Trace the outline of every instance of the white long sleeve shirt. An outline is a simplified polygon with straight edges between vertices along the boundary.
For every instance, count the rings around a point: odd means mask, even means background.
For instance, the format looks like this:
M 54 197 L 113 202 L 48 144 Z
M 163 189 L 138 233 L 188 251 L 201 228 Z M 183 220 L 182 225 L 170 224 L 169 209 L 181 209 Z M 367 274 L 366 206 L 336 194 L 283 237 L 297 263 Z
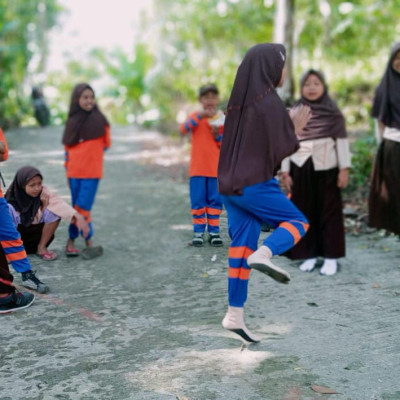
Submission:
M 311 157 L 316 171 L 328 170 L 337 167 L 340 169 L 349 168 L 351 165 L 351 157 L 348 138 L 333 139 L 329 137 L 327 138 L 315 139 L 311 140 L 301 141 L 299 150 L 295 153 L 282 161 L 281 170 L 283 172 L 290 172 L 290 162 L 292 162 L 299 167 L 303 166 L 307 160 Z

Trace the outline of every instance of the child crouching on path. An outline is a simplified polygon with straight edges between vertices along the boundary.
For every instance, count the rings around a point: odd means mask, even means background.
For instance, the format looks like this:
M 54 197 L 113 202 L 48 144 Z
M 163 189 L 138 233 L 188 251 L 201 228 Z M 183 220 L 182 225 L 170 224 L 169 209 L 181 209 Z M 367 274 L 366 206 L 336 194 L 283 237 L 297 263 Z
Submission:
M 72 199 L 72 205 L 88 222 L 90 229 L 89 235 L 85 239 L 86 247 L 82 252 L 82 258 L 92 258 L 102 255 L 103 251 L 102 246 L 94 246 L 92 241 L 93 233 L 91 218 L 91 210 L 93 206 L 99 182 L 103 175 L 103 152 L 111 146 L 110 128 L 109 123 L 96 104 L 94 92 L 90 85 L 84 83 L 76 85 L 72 94 L 70 108 L 62 141 L 65 147 L 65 166 Z M 79 228 L 72 222 L 69 228 L 69 237 L 66 247 L 66 256 L 77 256 L 80 252 L 76 249 L 74 241 L 80 236 Z
M 200 87 L 199 94 L 199 101 L 202 107 L 201 111 L 190 114 L 186 121 L 180 125 L 180 131 L 183 135 L 192 133 L 192 139 L 191 156 L 189 172 L 190 178 L 190 190 L 191 210 L 194 234 L 191 245 L 199 247 L 204 245 L 204 234 L 207 228 L 209 235 L 209 241 L 212 246 L 218 247 L 224 245 L 219 235 L 219 219 L 222 209 L 222 205 L 217 186 L 217 170 L 221 139 L 223 130 L 224 116 L 222 111 L 217 111 L 217 106 L 219 102 L 219 93 L 217 88 L 213 83 Z
M 76 224 L 79 230 L 83 232 L 85 237 L 89 232 L 89 227 L 83 216 L 70 206 L 61 198 L 56 194 L 50 191 L 42 185 L 43 177 L 39 170 L 30 166 L 24 166 L 18 170 L 5 195 L 11 216 L 16 227 L 20 233 L 25 249 L 28 254 L 36 254 L 45 261 L 53 261 L 58 255 L 47 248 L 53 240 L 61 219 Z
M 30 263 L 28 259 L 19 233 L 16 229 L 12 221 L 9 211 L 8 205 L 4 197 L 1 186 L 1 177 L 0 179 L 0 312 L 10 312 L 22 308 L 26 308 L 33 302 L 34 298 L 32 294 L 24 292 L 20 293 L 15 291 L 13 284 L 13 278 L 9 271 L 8 263 L 10 263 L 17 272 L 21 273 L 23 286 L 36 290 L 41 293 L 46 293 L 48 288 L 36 275 L 31 269 Z M 8 147 L 3 133 L 0 127 L 0 162 L 7 160 L 8 156 Z
M 274 88 L 282 85 L 285 77 L 284 67 L 286 55 L 285 49 L 283 45 L 266 43 L 254 46 L 246 54 L 238 69 L 228 106 L 218 170 L 219 190 L 228 213 L 228 222 L 229 234 L 232 240 L 229 250 L 228 287 L 229 308 L 222 322 L 224 328 L 234 332 L 247 342 L 258 342 L 258 338 L 248 330 L 244 322 L 244 305 L 247 298 L 248 280 L 252 267 L 282 283 L 288 283 L 290 277 L 288 273 L 272 263 L 271 258 L 286 251 L 300 240 L 307 233 L 308 223 L 305 217 L 281 191 L 278 182 L 274 177 L 283 159 L 296 151 L 299 145 L 295 133 L 303 128 L 310 117 L 309 107 L 301 106 L 292 110 L 290 116 Z M 262 221 L 276 229 L 257 251 L 257 246 Z
M 334 275 L 337 271 L 337 259 L 345 256 L 345 235 L 341 193 L 339 189 L 346 188 L 348 181 L 348 170 L 350 166 L 350 153 L 344 117 L 334 101 L 330 98 L 323 74 L 315 70 L 309 70 L 303 76 L 300 83 L 301 91 L 301 98 L 295 105 L 303 104 L 311 107 L 312 117 L 304 129 L 296 134 L 300 143 L 300 149 L 294 154 L 283 161 L 281 178 L 286 189 L 291 195 L 291 200 L 306 216 L 310 224 L 310 228 L 305 238 L 285 254 L 291 259 L 300 260 L 305 260 L 300 266 L 300 271 L 311 272 L 315 267 L 318 257 L 324 257 L 324 262 L 319 274 L 326 275 Z

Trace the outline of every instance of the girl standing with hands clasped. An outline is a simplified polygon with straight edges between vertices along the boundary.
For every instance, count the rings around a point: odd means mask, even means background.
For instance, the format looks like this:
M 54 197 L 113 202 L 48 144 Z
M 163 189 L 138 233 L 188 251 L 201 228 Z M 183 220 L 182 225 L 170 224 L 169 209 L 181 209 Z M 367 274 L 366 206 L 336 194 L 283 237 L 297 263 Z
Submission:
M 246 54 L 238 69 L 228 106 L 219 162 L 218 175 L 219 190 L 228 214 L 228 229 L 232 241 L 229 249 L 228 288 L 229 307 L 222 323 L 223 327 L 237 334 L 247 342 L 258 342 L 258 338 L 248 330 L 244 322 L 244 304 L 247 298 L 248 281 L 251 269 L 255 269 L 266 274 L 278 282 L 289 283 L 290 277 L 288 273 L 272 263 L 271 258 L 286 251 L 301 239 L 308 229 L 308 223 L 305 217 L 281 191 L 277 181 L 274 177 L 283 159 L 297 150 L 298 142 L 295 133 L 302 130 L 310 117 L 309 106 L 300 106 L 292 110 L 290 115 L 276 92 L 275 88 L 282 85 L 285 77 L 284 67 L 286 55 L 285 49 L 283 45 L 266 43 L 254 46 Z M 256 249 L 262 221 L 267 223 L 276 230 L 266 239 L 261 247 Z
M 372 110 L 372 116 L 377 119 L 379 126 L 379 138 L 381 139 L 374 166 L 369 201 L 369 221 L 371 226 L 380 229 L 385 229 L 400 236 L 400 114 L 400 43 L 396 43 L 393 47 L 391 53 L 385 72 L 379 85 L 376 90 Z
M 91 221 L 91 212 L 99 182 L 103 175 L 103 152 L 110 147 L 111 143 L 109 123 L 96 104 L 94 92 L 90 85 L 83 83 L 76 86 L 73 91 L 71 101 L 70 108 L 62 141 L 65 147 L 65 167 L 71 193 L 73 207 L 84 216 L 90 227 L 90 232 L 85 239 L 86 247 L 82 252 L 82 257 L 87 259 L 102 255 L 103 251 L 102 246 L 93 246 L 93 229 Z M 77 256 L 79 253 L 74 244 L 80 233 L 78 227 L 72 223 L 69 228 L 69 237 L 66 248 L 66 256 Z
M 300 143 L 300 149 L 289 158 L 285 159 L 282 164 L 281 178 L 286 189 L 291 195 L 291 200 L 306 216 L 310 224 L 309 231 L 304 239 L 285 254 L 290 258 L 306 260 L 300 265 L 300 271 L 311 272 L 315 267 L 318 257 L 324 257 L 324 263 L 319 273 L 325 275 L 334 275 L 337 271 L 337 259 L 345 256 L 345 237 L 341 194 L 340 189 L 346 187 L 348 182 L 348 170 L 350 166 L 350 154 L 344 118 L 340 110 L 328 94 L 328 89 L 323 74 L 315 70 L 309 70 L 303 76 L 300 83 L 301 91 L 301 98 L 295 105 L 305 104 L 311 108 L 312 117 L 303 130 L 296 133 Z

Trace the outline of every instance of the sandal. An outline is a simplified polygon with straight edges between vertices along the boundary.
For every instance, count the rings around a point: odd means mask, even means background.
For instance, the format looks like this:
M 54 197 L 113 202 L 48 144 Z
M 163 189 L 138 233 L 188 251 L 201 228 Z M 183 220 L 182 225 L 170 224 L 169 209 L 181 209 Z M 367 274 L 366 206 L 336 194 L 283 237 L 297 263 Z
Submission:
M 82 258 L 86 259 L 86 260 L 95 258 L 100 256 L 103 255 L 103 250 L 102 246 L 94 246 L 92 247 L 86 247 L 82 252 Z
M 66 256 L 69 257 L 75 257 L 79 256 L 79 250 L 75 248 L 73 248 L 66 246 L 65 251 Z
M 57 258 L 57 254 L 55 252 L 51 251 L 49 251 L 39 254 L 40 253 L 35 254 L 43 260 L 48 261 L 52 261 L 56 259 Z

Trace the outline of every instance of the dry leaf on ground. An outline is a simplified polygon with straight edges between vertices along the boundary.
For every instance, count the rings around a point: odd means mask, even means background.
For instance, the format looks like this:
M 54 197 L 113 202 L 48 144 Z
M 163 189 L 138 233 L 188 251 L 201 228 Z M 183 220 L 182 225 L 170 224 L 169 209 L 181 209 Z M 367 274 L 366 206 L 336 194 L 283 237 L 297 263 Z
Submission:
M 315 385 L 311 385 L 311 388 L 316 392 L 322 394 L 338 394 L 340 393 L 335 390 L 327 387 Z

